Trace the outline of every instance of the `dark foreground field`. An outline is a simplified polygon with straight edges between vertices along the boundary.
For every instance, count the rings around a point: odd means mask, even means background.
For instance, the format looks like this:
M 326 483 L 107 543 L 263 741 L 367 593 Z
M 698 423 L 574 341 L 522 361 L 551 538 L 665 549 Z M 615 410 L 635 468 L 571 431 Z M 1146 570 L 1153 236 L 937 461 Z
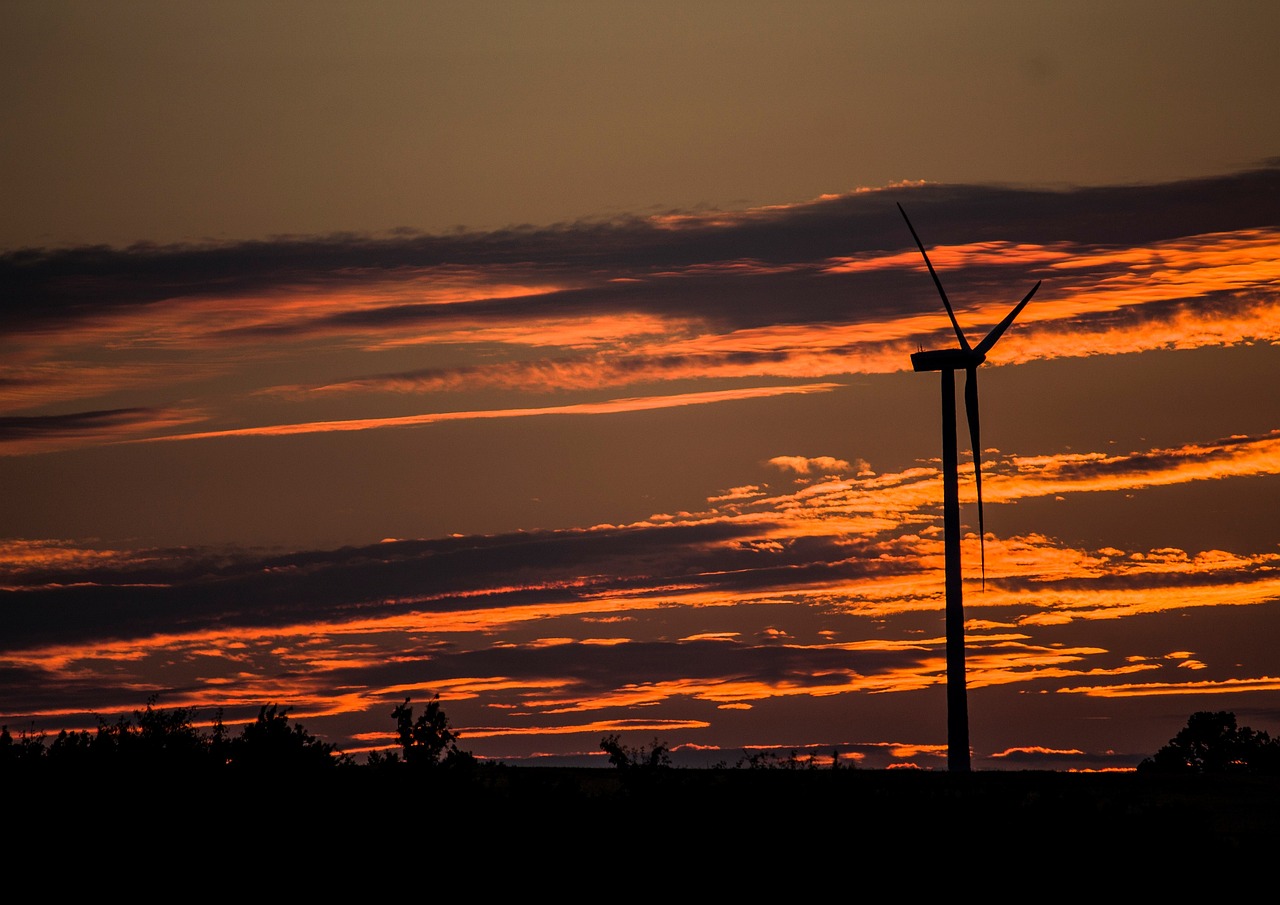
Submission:
M 298 877 L 370 871 L 383 876 L 429 870 L 481 884 L 524 870 L 531 881 L 549 882 L 547 871 L 605 873 L 624 889 L 656 888 L 663 879 L 731 873 L 740 892 L 751 875 L 836 878 L 918 863 L 920 872 L 898 877 L 916 890 L 943 885 L 948 871 L 963 870 L 967 876 L 1034 877 L 1060 891 L 1093 876 L 1144 888 L 1201 882 L 1271 876 L 1280 844 L 1280 777 L 1009 772 L 941 773 L 913 771 L 829 770 L 675 769 L 629 775 L 617 770 L 484 766 L 458 775 L 441 770 L 336 770 L 321 776 L 260 775 L 202 780 L 187 777 L 105 776 L 31 780 L 6 791 L 10 825 L 24 828 L 11 863 L 21 865 L 24 846 L 50 842 L 82 864 L 98 858 L 118 867 L 151 863 L 199 865 L 267 863 Z

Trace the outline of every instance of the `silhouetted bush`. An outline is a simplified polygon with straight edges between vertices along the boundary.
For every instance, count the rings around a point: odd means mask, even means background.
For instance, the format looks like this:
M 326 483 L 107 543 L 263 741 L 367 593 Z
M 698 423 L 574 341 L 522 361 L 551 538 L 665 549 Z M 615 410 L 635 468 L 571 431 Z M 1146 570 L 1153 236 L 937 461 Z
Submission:
M 618 735 L 614 734 L 601 739 L 600 748 L 608 754 L 610 763 L 620 772 L 623 788 L 629 793 L 645 792 L 653 789 L 670 766 L 669 747 L 655 738 L 649 747 L 631 747 L 623 745 Z
M 622 744 L 618 735 L 614 734 L 603 738 L 599 747 L 607 753 L 611 764 L 623 772 L 654 771 L 670 767 L 669 747 L 655 738 L 653 742 L 648 748 L 640 747 L 629 747 Z
M 98 717 L 98 730 L 61 731 L 46 744 L 46 735 L 22 733 L 16 741 L 5 726 L 0 731 L 0 770 L 31 768 L 64 771 L 140 771 L 152 775 L 162 772 L 188 774 L 237 768 L 241 771 L 264 770 L 303 770 L 349 765 L 353 760 L 308 732 L 301 724 L 290 725 L 287 709 L 274 704 L 261 707 L 257 719 L 243 727 L 240 736 L 231 737 L 222 721 L 222 709 L 217 710 L 209 732 L 202 732 L 195 725 L 196 711 L 190 708 L 157 709 L 156 696 L 150 697 L 144 710 L 111 721 Z
M 784 758 L 780 753 L 773 751 L 762 751 L 744 755 L 736 764 L 737 768 L 799 770 L 814 770 L 819 769 L 818 754 L 811 754 L 802 756 L 792 749 Z M 842 769 L 838 749 L 833 749 L 830 769 Z M 849 769 L 853 767 L 843 767 Z
M 1166 745 L 1140 763 L 1137 770 L 1144 773 L 1185 773 L 1208 774 L 1237 773 L 1280 773 L 1280 740 L 1272 740 L 1267 733 L 1237 726 L 1236 714 L 1224 711 L 1213 712 L 1203 711 L 1191 714 L 1186 726 Z

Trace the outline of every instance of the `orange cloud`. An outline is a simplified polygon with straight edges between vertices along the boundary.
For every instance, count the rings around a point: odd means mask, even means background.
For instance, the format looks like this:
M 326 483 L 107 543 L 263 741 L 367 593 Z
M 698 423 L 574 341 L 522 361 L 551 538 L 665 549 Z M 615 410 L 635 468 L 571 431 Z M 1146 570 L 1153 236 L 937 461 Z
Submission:
M 637 397 L 611 400 L 600 403 L 583 403 L 560 406 L 436 413 L 409 416 L 284 424 L 172 435 L 147 439 L 170 441 L 252 436 L 281 436 L 311 433 L 354 431 L 423 425 L 447 421 L 558 415 L 610 414 L 786 395 L 825 392 L 838 388 L 839 384 L 811 384 L 800 386 L 764 387 L 713 391 L 666 396 Z
M 1280 690 L 1280 678 L 1261 677 L 1254 679 L 1227 680 L 1203 682 L 1192 682 L 1086 686 L 1058 689 L 1058 693 L 1081 694 L 1097 697 L 1124 697 L 1166 695 L 1193 695 L 1235 693 L 1243 691 L 1256 692 L 1274 692 Z
M 1234 477 L 1280 473 L 1280 429 L 1264 435 L 1235 437 L 1211 443 L 1190 443 L 1183 446 L 1117 456 L 1098 453 L 1029 457 L 1015 456 L 1009 460 L 1018 474 L 997 473 L 989 480 L 984 463 L 984 500 L 1008 500 L 1073 492 L 1111 492 Z
M 750 280 L 787 272 L 799 277 L 881 270 L 924 272 L 915 250 L 906 247 L 852 256 L 782 264 L 748 260 L 708 260 L 647 270 L 618 264 L 583 270 L 570 265 L 492 264 L 405 268 L 392 272 L 342 272 L 265 291 L 188 296 L 100 311 L 55 329 L 37 328 L 6 338 L 0 410 L 12 411 L 125 389 L 137 391 L 281 362 L 321 342 L 330 350 L 386 350 L 410 344 L 453 345 L 483 343 L 514 351 L 551 347 L 590 354 L 518 361 L 493 360 L 419 373 L 395 373 L 252 389 L 247 392 L 285 397 L 344 392 L 437 392 L 492 387 L 528 392 L 714 378 L 814 380 L 855 373 L 888 373 L 905 370 L 915 348 L 954 342 L 945 313 L 883 315 L 855 322 L 769 323 L 717 330 L 712 316 L 674 316 L 625 308 L 541 311 L 532 301 L 628 281 L 643 283 L 657 295 L 683 278 Z M 1016 325 L 1017 342 L 1002 342 L 993 364 L 1280 340 L 1280 302 L 1272 288 L 1280 281 L 1280 229 L 1249 229 L 1185 237 L 1144 246 L 1106 248 L 988 242 L 936 247 L 931 253 L 938 266 L 955 274 L 952 292 L 960 321 L 975 336 L 999 320 L 1025 288 L 1021 284 L 1005 295 L 992 273 L 1013 264 L 1019 280 L 1042 275 L 1046 283 Z M 786 205 L 735 214 L 693 215 L 670 221 L 683 223 L 775 217 L 804 206 Z M 151 364 L 117 358 L 134 351 L 182 357 Z M 57 447 L 31 442 L 29 452 L 103 439 L 64 437 Z M 111 368 L 103 365 L 103 349 L 113 356 Z M 965 288 L 970 274 L 978 286 Z M 502 306 L 474 305 L 501 300 Z
M 769 464 L 784 470 L 790 470 L 800 474 L 807 474 L 811 472 L 817 472 L 823 474 L 834 474 L 850 471 L 852 466 L 846 461 L 829 457 L 778 456 L 770 459 Z
M 1065 244 L 1046 246 L 993 241 L 958 245 L 940 245 L 929 248 L 929 256 L 936 269 L 942 272 L 954 272 L 966 267 L 994 265 L 1003 266 L 1054 265 L 1072 259 L 1072 250 Z M 913 248 L 895 253 L 866 253 L 857 256 L 830 259 L 822 270 L 829 273 L 853 273 L 880 270 L 908 269 L 927 275 L 927 268 L 917 250 Z
M 73 355 L 61 359 L 56 349 L 47 349 L 43 360 L 24 365 L 6 364 L 0 366 L 0 412 L 16 412 L 77 399 L 93 398 L 123 391 L 140 391 L 159 384 L 172 386 L 225 373 L 227 368 L 209 364 L 198 365 L 186 360 L 180 365 L 164 363 L 117 362 L 109 365 L 81 359 Z
M 392 335 L 382 335 L 367 347 L 372 350 L 394 348 L 399 346 L 462 343 L 494 343 L 512 346 L 584 349 L 640 340 L 647 336 L 661 337 L 691 329 L 695 322 L 636 313 L 622 313 L 605 315 L 554 318 L 513 315 L 506 319 L 457 318 L 452 320 L 433 320 L 429 328 L 406 329 L 401 324 Z M 553 373 L 557 370 L 554 361 L 538 364 Z M 571 373 L 568 367 L 563 367 L 564 373 Z

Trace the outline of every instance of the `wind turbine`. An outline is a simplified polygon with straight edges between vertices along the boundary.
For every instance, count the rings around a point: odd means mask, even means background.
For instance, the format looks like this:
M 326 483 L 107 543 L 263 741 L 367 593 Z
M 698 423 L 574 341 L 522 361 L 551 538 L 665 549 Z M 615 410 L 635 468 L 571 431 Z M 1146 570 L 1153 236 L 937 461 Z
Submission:
M 965 663 L 964 621 L 960 548 L 960 532 L 954 371 L 965 370 L 965 405 L 974 463 L 983 583 L 985 588 L 985 539 L 981 485 L 980 453 L 981 449 L 977 378 L 977 368 L 985 361 L 986 355 L 1012 323 L 1040 286 L 1039 280 L 1013 309 L 977 346 L 971 347 L 957 320 L 943 286 L 902 205 L 897 205 L 923 257 L 946 310 L 959 343 L 959 348 L 922 350 L 910 355 L 914 371 L 941 371 L 944 498 L 945 616 L 947 655 L 948 749 L 948 770 L 955 772 L 969 772 L 970 759 Z

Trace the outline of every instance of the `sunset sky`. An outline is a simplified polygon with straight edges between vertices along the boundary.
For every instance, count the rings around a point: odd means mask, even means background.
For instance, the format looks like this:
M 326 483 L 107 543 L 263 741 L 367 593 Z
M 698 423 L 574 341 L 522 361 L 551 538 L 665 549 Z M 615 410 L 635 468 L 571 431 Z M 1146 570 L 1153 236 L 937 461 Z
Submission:
M 92 728 L 156 701 L 241 724 L 272 703 L 348 754 L 393 747 L 395 704 L 439 697 L 466 751 L 515 763 L 606 763 L 600 739 L 668 744 L 677 765 L 733 764 L 756 750 L 832 755 L 857 766 L 947 769 L 940 375 L 912 371 L 910 353 L 957 342 L 898 204 L 909 214 L 973 345 L 1040 280 L 1039 290 L 981 367 L 985 580 L 980 571 L 972 456 L 961 417 L 960 458 L 970 729 L 974 769 L 1133 769 L 1202 710 L 1232 710 L 1241 724 L 1280 736 L 1280 53 L 1280 6 L 1253 2 L 559 2 L 0 2 L 0 709 L 12 733 Z

